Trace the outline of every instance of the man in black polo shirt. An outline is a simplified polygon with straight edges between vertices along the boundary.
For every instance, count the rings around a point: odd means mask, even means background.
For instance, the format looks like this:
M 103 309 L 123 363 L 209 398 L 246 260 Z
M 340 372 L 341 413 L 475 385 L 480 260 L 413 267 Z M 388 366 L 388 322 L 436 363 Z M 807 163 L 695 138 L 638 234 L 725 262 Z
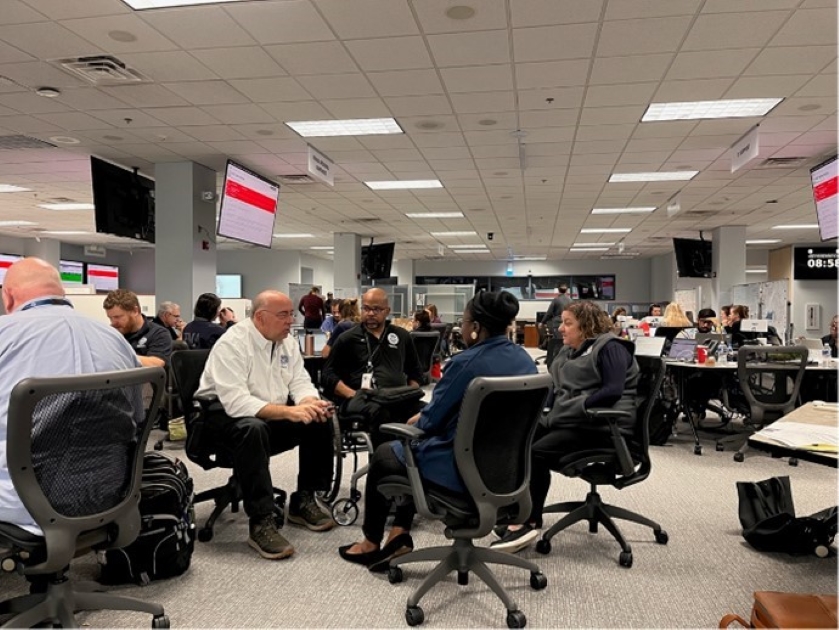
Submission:
M 172 340 L 169 332 L 164 328 L 153 323 L 142 315 L 138 299 L 135 293 L 122 289 L 118 289 L 108 293 L 104 301 L 103 306 L 110 321 L 110 325 L 123 335 L 135 351 L 142 366 L 147 367 L 161 367 L 167 364 L 172 351 Z
M 344 411 L 355 410 L 349 404 L 360 390 L 398 387 L 407 385 L 418 388 L 422 378 L 422 371 L 418 357 L 409 333 L 404 329 L 388 324 L 386 320 L 390 312 L 387 295 L 382 289 L 375 288 L 366 292 L 362 298 L 362 324 L 346 331 L 336 341 L 324 366 L 322 380 L 326 396 L 343 405 Z M 424 404 L 416 400 L 380 409 L 364 408 L 370 416 L 368 428 L 373 429 L 374 445 L 387 440 L 374 429 L 384 422 L 404 422 L 419 411 Z

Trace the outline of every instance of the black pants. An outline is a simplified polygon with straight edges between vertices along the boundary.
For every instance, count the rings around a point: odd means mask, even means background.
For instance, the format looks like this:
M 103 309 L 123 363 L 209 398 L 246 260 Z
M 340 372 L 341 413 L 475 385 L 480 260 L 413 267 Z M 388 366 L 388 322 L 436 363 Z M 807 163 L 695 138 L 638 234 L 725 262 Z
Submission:
M 392 475 L 407 476 L 407 470 L 405 466 L 396 456 L 390 443 L 386 443 L 379 446 L 371 457 L 366 481 L 365 494 L 364 519 L 362 529 L 365 537 L 370 541 L 376 544 L 380 544 L 384 537 L 384 531 L 389 512 L 391 500 L 379 492 L 378 487 L 380 480 Z M 393 526 L 410 530 L 416 510 L 412 501 L 397 506 Z
M 547 428 L 540 424 L 536 431 L 532 448 L 532 459 L 530 489 L 532 508 L 529 522 L 535 523 L 537 527 L 542 527 L 542 517 L 546 499 L 550 487 L 552 466 L 556 465 L 563 456 L 589 449 L 601 447 L 607 448 L 613 445 L 609 429 L 602 430 L 590 430 L 576 426 L 565 428 Z
M 207 427 L 214 443 L 223 445 L 232 458 L 234 472 L 242 490 L 244 509 L 253 520 L 271 514 L 274 508 L 273 487 L 269 468 L 270 456 L 299 447 L 297 490 L 312 491 L 325 490 L 330 487 L 333 468 L 333 451 L 331 425 L 327 421 L 307 424 L 282 420 L 267 421 L 253 417 L 231 418 L 221 411 L 209 409 Z
M 318 317 L 319 318 L 308 318 L 304 317 L 304 328 L 308 331 L 320 331 L 320 328 L 323 323 L 323 319 Z
M 369 400 L 364 400 L 358 396 L 346 400 L 342 404 L 340 416 L 343 422 L 353 423 L 357 420 L 360 428 L 370 433 L 372 443 L 375 448 L 393 439 L 392 435 L 384 434 L 378 430 L 380 426 L 389 422 L 404 423 L 413 416 L 420 412 L 427 404 L 420 400 L 412 400 L 385 406 Z

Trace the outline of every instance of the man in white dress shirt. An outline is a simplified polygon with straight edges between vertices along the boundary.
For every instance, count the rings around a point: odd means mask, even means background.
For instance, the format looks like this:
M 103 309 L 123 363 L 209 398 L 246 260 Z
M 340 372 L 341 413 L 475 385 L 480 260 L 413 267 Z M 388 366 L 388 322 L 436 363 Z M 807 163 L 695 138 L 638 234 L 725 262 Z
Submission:
M 227 331 L 212 348 L 195 398 L 212 401 L 208 406 L 208 430 L 216 443 L 225 445 L 233 460 L 234 470 L 242 490 L 244 507 L 250 519 L 248 544 L 265 558 L 280 559 L 292 555 L 294 549 L 278 530 L 273 516 L 274 504 L 269 462 L 272 455 L 298 447 L 299 468 L 296 493 L 291 494 L 288 513 L 289 522 L 304 526 L 313 531 L 326 531 L 336 524 L 317 504 L 314 497 L 315 491 L 328 489 L 331 482 L 333 461 L 331 427 L 327 421 L 332 413 L 329 402 L 321 400 L 305 368 L 299 345 L 289 336 L 295 312 L 294 306 L 288 295 L 275 291 L 264 291 L 253 299 L 251 317 Z

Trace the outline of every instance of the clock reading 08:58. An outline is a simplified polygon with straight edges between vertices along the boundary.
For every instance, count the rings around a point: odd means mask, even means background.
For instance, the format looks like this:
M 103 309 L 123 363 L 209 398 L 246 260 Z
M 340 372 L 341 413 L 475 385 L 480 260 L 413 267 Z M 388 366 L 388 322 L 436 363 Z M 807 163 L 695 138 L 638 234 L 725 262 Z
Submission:
M 819 258 L 813 259 L 812 258 L 807 260 L 807 266 L 810 268 L 832 268 L 837 266 L 837 262 L 836 258 L 826 259 Z

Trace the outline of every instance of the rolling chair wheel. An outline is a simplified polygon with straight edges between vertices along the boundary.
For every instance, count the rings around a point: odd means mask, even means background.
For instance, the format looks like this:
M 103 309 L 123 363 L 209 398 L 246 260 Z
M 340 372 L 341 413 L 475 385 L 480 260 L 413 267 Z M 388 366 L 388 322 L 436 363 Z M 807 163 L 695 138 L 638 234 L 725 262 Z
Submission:
M 631 552 L 622 552 L 619 557 L 619 564 L 626 568 L 631 568 L 633 563 L 633 556 Z
M 348 526 L 354 524 L 358 518 L 359 512 L 356 502 L 350 499 L 342 499 L 335 502 L 331 509 L 331 515 L 337 524 L 343 526 Z
M 200 542 L 208 542 L 212 540 L 214 533 L 212 529 L 208 528 L 202 528 L 198 530 L 197 537 Z
M 541 573 L 531 573 L 530 578 L 530 585 L 532 589 L 537 590 L 541 590 L 547 587 L 547 579 L 545 575 Z
M 540 539 L 536 544 L 535 549 L 539 554 L 548 555 L 551 551 L 551 544 L 549 540 L 545 539 Z
M 789 465 L 792 466 L 798 466 L 799 462 L 798 458 L 794 457 L 790 457 L 788 461 Z
M 154 443 L 153 448 L 156 451 L 161 451 L 163 448 L 163 440 L 159 440 Z
M 523 628 L 526 626 L 527 622 L 526 616 L 519 610 L 515 610 L 513 611 L 508 611 L 506 620 L 508 628 Z
M 401 568 L 397 566 L 398 567 L 390 567 L 388 570 L 388 580 L 391 584 L 395 584 L 403 582 L 403 573 Z M 417 607 L 416 607 L 420 612 L 420 616 L 423 612 Z M 410 624 L 410 620 L 408 625 L 418 625 L 416 624 Z M 408 611 L 412 610 L 409 607 Z M 423 623 L 421 621 L 417 623 Z
M 724 445 L 720 443 L 716 443 L 715 447 L 716 451 L 721 452 L 725 451 L 724 450 Z
M 469 581 L 469 575 L 468 571 L 457 571 L 457 581 L 458 585 L 468 585 Z
M 418 606 L 415 606 L 406 608 L 405 617 L 406 621 L 409 626 L 417 626 L 422 624 L 424 620 L 424 613 L 422 609 Z
M 151 627 L 154 628 L 170 628 L 170 621 L 166 614 L 153 617 Z
M 744 462 L 745 457 L 743 453 L 738 452 L 734 454 L 733 458 L 735 462 Z
M 694 448 L 694 454 L 697 455 L 702 455 L 702 446 L 700 445 L 695 445 Z
M 662 530 L 654 532 L 656 542 L 659 544 L 666 545 L 669 541 L 669 536 L 666 531 Z

